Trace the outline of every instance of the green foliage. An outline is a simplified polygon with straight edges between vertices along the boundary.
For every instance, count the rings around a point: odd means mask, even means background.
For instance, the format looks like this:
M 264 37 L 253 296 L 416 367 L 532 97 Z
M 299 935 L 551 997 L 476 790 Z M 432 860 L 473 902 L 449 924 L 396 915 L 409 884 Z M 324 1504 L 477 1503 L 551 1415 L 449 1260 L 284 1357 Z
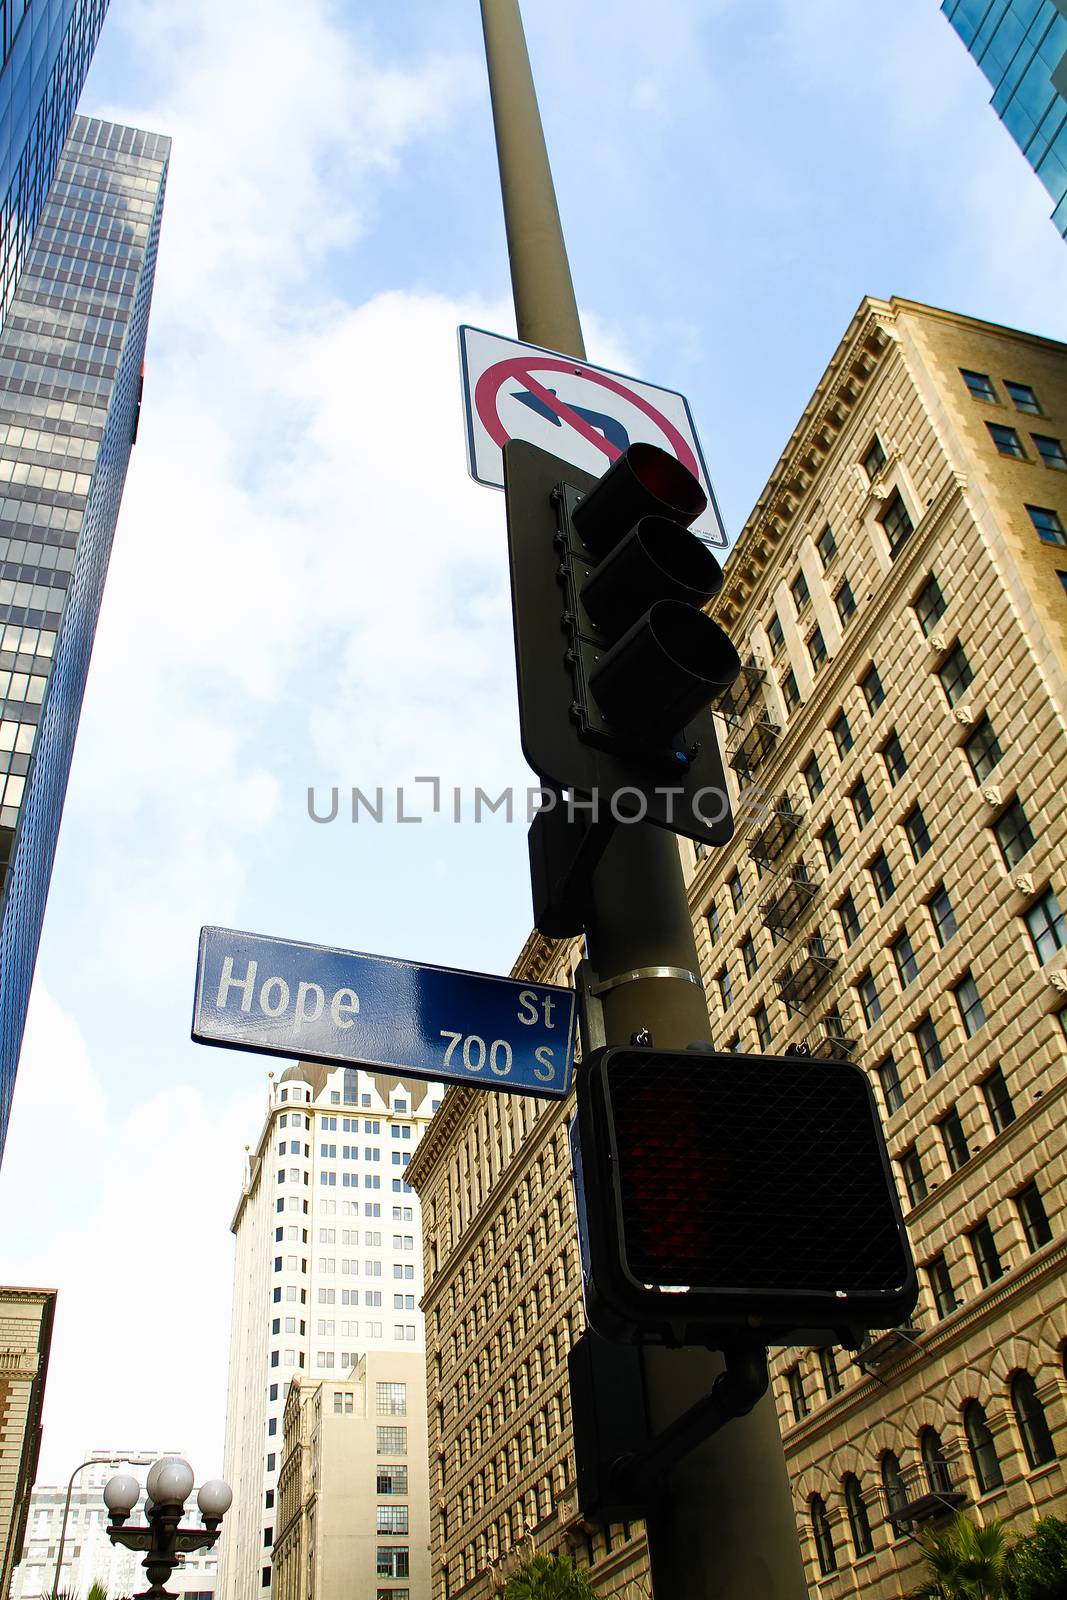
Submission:
M 503 1600 L 596 1600 L 596 1593 L 584 1570 L 577 1568 L 570 1557 L 537 1555 L 524 1564 L 517 1573 L 508 1580 L 503 1591 Z
M 1001 1520 L 995 1519 L 986 1524 L 975 1523 L 958 1513 L 946 1530 L 927 1533 L 921 1540 L 926 1556 L 926 1579 L 919 1589 L 913 1592 L 912 1600 L 1011 1600 L 1011 1592 L 1008 1587 L 1010 1540 L 1013 1530 Z
M 1067 1521 L 1052 1516 L 1036 1521 L 1029 1535 L 1020 1537 L 1011 1551 L 1008 1564 L 1009 1580 L 1007 1592 L 1011 1600 L 1067 1600 Z
M 87 1600 L 108 1600 L 106 1588 L 98 1582 L 94 1581 L 90 1587 Z

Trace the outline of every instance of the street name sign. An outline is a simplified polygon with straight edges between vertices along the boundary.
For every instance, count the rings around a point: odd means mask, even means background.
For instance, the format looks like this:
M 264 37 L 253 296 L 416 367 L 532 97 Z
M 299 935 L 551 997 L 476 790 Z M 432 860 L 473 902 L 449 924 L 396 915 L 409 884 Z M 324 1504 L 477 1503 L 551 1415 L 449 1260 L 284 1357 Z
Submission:
M 720 555 L 729 545 L 687 400 L 682 394 L 517 340 L 461 324 L 459 338 L 469 472 L 476 482 L 503 488 L 503 445 L 510 439 L 523 439 L 599 478 L 630 443 L 652 443 L 676 456 L 699 480 L 707 496 L 708 508 L 691 527 Z
M 192 1033 L 195 1042 L 323 1063 L 386 1070 L 412 1077 L 557 1098 L 568 1094 L 573 1070 L 575 998 L 573 990 L 207 926 L 201 929 Z

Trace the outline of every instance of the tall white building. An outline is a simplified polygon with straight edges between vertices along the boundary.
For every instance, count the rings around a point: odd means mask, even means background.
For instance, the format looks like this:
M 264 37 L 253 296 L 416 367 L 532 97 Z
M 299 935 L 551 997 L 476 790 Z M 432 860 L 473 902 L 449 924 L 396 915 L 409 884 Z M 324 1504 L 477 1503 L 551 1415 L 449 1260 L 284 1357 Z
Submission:
M 67 1484 L 37 1484 L 31 1494 L 23 1558 L 13 1572 L 9 1600 L 36 1600 L 58 1593 L 86 1597 L 95 1582 L 111 1597 L 131 1595 L 148 1587 L 142 1567 L 143 1553 L 112 1545 L 107 1535 L 108 1517 L 103 1498 L 103 1486 L 114 1473 L 128 1472 L 144 1486 L 150 1466 L 163 1456 L 184 1454 L 176 1450 L 131 1451 L 98 1449 L 86 1453 L 93 1458 L 77 1476 L 71 1493 L 63 1537 Z M 209 1549 L 185 1555 L 167 1586 L 183 1600 L 213 1600 L 216 1584 L 217 1550 Z M 182 1526 L 202 1527 L 194 1489 L 187 1502 Z M 130 1519 L 134 1525 L 143 1522 L 143 1494 Z M 62 1537 L 63 1555 L 57 1583 L 56 1566 Z
M 302 1063 L 289 1067 L 271 1087 L 267 1114 L 255 1148 L 249 1147 L 243 1189 L 231 1226 L 236 1238 L 224 1474 L 234 1491 L 234 1503 L 222 1527 L 219 1585 L 220 1600 L 258 1600 L 269 1593 L 287 1388 L 295 1376 L 307 1381 L 346 1374 L 364 1354 L 377 1351 L 423 1352 L 421 1224 L 418 1201 L 407 1182 L 406 1168 L 442 1096 L 441 1087 L 348 1067 L 334 1069 Z

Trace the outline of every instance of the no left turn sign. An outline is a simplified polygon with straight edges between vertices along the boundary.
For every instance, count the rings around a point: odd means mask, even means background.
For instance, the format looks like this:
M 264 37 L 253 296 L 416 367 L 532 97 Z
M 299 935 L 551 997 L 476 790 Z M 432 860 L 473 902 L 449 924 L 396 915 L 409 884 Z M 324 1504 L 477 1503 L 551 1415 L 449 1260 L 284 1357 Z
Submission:
M 686 398 L 681 394 L 512 339 L 463 324 L 459 329 L 469 471 L 478 483 L 503 487 L 502 445 L 510 438 L 524 439 L 599 477 L 632 442 L 653 443 L 673 454 L 698 477 L 708 497 L 708 509 L 692 528 L 719 551 L 727 551 L 728 542 Z

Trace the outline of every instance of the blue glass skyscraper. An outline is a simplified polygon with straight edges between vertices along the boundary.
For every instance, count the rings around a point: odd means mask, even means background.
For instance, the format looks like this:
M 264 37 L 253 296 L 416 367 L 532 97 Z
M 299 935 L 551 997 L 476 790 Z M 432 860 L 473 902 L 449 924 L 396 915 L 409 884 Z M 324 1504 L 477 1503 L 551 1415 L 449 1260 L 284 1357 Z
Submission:
M 941 8 L 992 85 L 992 104 L 1054 201 L 1053 222 L 1067 238 L 1067 0 L 943 0 Z
M 108 5 L 108 0 L 0 0 L 0 27 L 2 31 L 2 65 L 0 69 L 0 322 L 2 326 L 76 107 Z
M 0 337 L 0 1155 L 3 1143 L 79 715 L 124 479 L 137 428 L 146 335 L 170 144 L 166 137 L 79 117 L 73 123 Z

